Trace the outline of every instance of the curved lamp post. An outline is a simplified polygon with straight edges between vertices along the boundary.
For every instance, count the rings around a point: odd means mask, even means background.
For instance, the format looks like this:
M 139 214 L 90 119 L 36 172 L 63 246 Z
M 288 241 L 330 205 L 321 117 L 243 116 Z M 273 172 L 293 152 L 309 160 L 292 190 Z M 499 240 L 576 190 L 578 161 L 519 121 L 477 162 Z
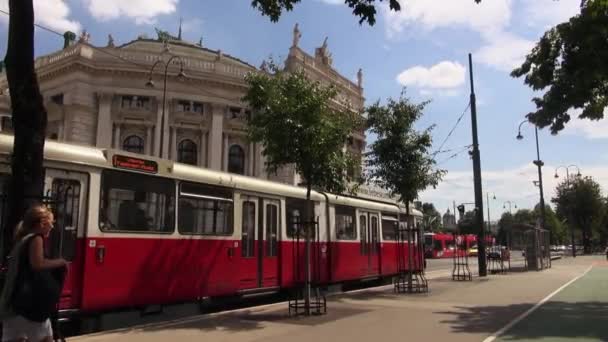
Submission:
M 576 165 L 572 164 L 571 165 L 565 166 L 561 165 L 556 168 L 554 177 L 559 179 L 558 171 L 561 167 L 562 168 L 566 170 L 566 183 L 568 188 L 570 188 L 570 184 L 569 180 L 570 178 L 569 173 L 569 169 L 574 166 L 577 170 L 577 172 L 576 176 L 579 177 L 581 176 L 580 168 Z M 572 257 L 576 257 L 575 237 L 574 236 L 574 227 L 570 224 L 571 242 Z
M 164 73 L 163 92 L 162 107 L 160 135 L 160 153 L 159 157 L 163 159 L 164 149 L 164 134 L 165 114 L 166 94 L 167 86 L 168 70 L 169 66 L 174 59 L 178 60 L 180 64 L 180 70 L 177 76 L 178 80 L 182 80 L 186 78 L 186 75 L 184 71 L 184 64 L 182 58 L 173 54 L 167 61 L 164 65 Z M 164 62 L 161 60 L 157 60 L 152 66 L 149 72 L 148 80 L 146 83 L 146 87 L 154 89 L 155 85 L 152 79 L 152 75 L 154 70 L 157 65 Z
M 503 209 L 506 209 L 506 204 L 510 205 L 509 206 L 509 212 L 511 216 L 512 214 L 512 206 L 516 209 L 517 209 L 517 205 L 509 200 L 503 203 Z
M 537 166 L 538 170 L 538 180 L 540 200 L 541 212 L 541 228 L 545 230 L 545 206 L 543 189 L 542 174 L 542 167 L 544 164 L 540 158 L 539 146 L 538 137 L 538 127 L 534 124 L 535 130 L 535 137 L 536 145 L 537 159 L 532 162 Z M 519 140 L 522 140 L 524 138 L 521 132 L 521 128 L 524 123 L 529 122 L 528 120 L 524 120 L 519 124 L 518 131 L 518 135 L 515 137 Z

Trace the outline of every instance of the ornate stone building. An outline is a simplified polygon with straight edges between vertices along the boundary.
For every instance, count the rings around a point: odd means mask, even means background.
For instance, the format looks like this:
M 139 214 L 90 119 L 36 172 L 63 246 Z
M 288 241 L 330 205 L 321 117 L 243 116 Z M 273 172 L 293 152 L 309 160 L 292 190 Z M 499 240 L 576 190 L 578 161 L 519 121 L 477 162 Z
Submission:
M 117 46 L 110 35 L 106 46 L 100 47 L 89 44 L 89 35 L 84 32 L 77 41 L 67 41 L 63 49 L 36 59 L 36 67 L 48 114 L 48 138 L 53 139 L 162 157 L 203 167 L 296 184 L 300 181 L 292 168 L 286 168 L 276 175 L 267 175 L 260 146 L 247 141 L 245 134 L 246 120 L 252 114 L 241 100 L 247 89 L 243 77 L 249 72 L 257 72 L 257 68 L 239 59 L 215 50 L 191 43 L 157 30 L 159 38 L 153 39 L 142 36 L 133 41 Z M 312 57 L 298 46 L 301 35 L 296 24 L 291 48 L 284 64 L 288 72 L 302 67 L 311 79 L 336 85 L 340 91 L 339 105 L 349 105 L 355 110 L 363 109 L 362 73 L 358 73 L 358 84 L 340 75 L 333 67 L 326 40 Z M 10 105 L 5 74 L 0 73 L 0 131 L 11 131 Z M 363 131 L 354 133 L 347 147 L 360 156 L 365 146 L 365 136 Z

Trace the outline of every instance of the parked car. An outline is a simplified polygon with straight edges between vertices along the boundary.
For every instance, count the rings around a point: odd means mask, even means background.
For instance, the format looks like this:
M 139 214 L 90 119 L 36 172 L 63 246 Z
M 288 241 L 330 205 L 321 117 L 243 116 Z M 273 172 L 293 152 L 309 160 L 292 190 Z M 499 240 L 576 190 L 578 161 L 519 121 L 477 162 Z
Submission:
M 469 256 L 477 256 L 478 254 L 478 247 L 476 246 L 471 246 L 473 247 L 469 248 L 468 252 Z
M 501 254 L 503 247 L 501 246 L 494 246 L 487 249 L 487 258 L 490 260 L 500 260 L 501 258 Z

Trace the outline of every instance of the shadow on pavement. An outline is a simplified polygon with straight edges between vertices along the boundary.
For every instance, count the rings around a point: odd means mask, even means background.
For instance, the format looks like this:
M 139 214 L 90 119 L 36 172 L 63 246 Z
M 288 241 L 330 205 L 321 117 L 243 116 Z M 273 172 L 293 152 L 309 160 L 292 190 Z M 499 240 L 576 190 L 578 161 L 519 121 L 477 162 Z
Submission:
M 608 302 L 567 302 L 557 301 L 546 303 L 535 311 L 529 316 L 514 326 L 502 336 L 500 340 L 529 340 L 545 338 L 563 338 L 567 339 L 584 338 L 596 339 L 602 341 L 608 341 Z M 533 306 L 533 304 L 514 304 L 505 306 L 457 307 L 457 311 L 437 312 L 437 314 L 450 316 L 452 317 L 440 323 L 449 324 L 454 333 L 483 333 L 492 334 L 506 325 L 512 320 Z

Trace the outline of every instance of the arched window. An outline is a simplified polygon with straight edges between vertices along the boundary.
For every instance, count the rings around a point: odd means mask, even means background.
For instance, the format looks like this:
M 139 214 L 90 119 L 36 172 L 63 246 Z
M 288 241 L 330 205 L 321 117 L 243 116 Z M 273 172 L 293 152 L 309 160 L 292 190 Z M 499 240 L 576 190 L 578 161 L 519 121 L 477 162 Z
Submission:
M 2 115 L 0 124 L 3 132 L 11 132 L 13 131 L 13 127 L 12 120 L 11 116 L 3 116 Z
M 140 137 L 135 135 L 132 135 L 123 140 L 123 150 L 129 152 L 143 154 L 144 152 L 144 139 Z
M 188 139 L 183 139 L 178 145 L 178 152 L 177 156 L 178 162 L 193 165 L 197 165 L 197 145 L 192 140 Z
M 244 150 L 238 145 L 232 145 L 229 150 L 228 165 L 228 172 L 232 173 L 243 174 L 245 173 L 245 157 Z

